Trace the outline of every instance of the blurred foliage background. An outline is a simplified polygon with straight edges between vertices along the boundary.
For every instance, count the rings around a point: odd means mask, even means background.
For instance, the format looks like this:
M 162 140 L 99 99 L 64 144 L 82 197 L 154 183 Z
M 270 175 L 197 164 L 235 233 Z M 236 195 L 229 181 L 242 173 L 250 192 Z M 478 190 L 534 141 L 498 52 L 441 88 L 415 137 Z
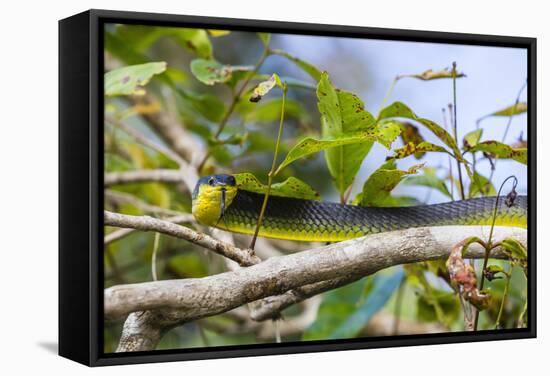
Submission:
M 436 203 L 461 198 L 455 158 L 427 147 L 385 163 L 406 145 L 435 145 L 452 153 L 452 146 L 471 163 L 472 177 L 463 170 L 465 197 L 492 196 L 506 177 L 513 174 L 518 178 L 518 193 L 527 194 L 526 159 L 512 157 L 511 150 L 525 156 L 527 141 L 526 99 L 527 52 L 520 49 L 292 35 L 110 24 L 105 26 L 105 173 L 178 168 L 177 161 L 137 140 L 131 129 L 156 144 L 170 147 L 150 124 L 150 115 L 169 114 L 183 125 L 197 150 L 209 157 L 192 161 L 202 174 L 251 172 L 265 184 L 273 156 L 281 110 L 281 90 L 273 90 L 256 104 L 248 100 L 254 88 L 275 73 L 288 85 L 283 136 L 279 152 L 279 164 L 298 141 L 308 136 L 320 139 L 335 137 L 323 130 L 318 105 L 318 84 L 325 78 L 324 85 L 355 93 L 377 127 L 384 124 L 381 110 L 395 101 L 403 102 L 420 117 L 404 116 L 384 123 L 397 129 L 386 148 L 381 142 L 371 142 L 359 161 L 349 161 L 352 180 L 340 188 L 327 166 L 329 151 L 310 154 L 288 165 L 276 178 L 276 182 L 295 176 L 310 185 L 326 200 L 382 206 Z M 460 300 L 450 285 L 443 261 L 395 267 L 286 309 L 280 322 L 255 323 L 247 317 L 245 308 L 177 327 L 165 334 L 158 349 L 184 348 L 273 342 L 278 331 L 285 342 L 291 341 L 465 330 Z M 226 271 L 226 265 L 220 257 L 186 242 L 165 236 L 133 231 L 105 243 L 104 286 L 153 280 L 151 259 L 155 248 L 158 279 L 198 278 Z M 191 194 L 183 183 L 135 182 L 106 187 L 105 208 L 119 213 L 179 218 L 181 223 L 203 231 L 190 217 Z M 492 300 L 480 316 L 479 329 L 493 329 L 500 313 L 498 327 L 509 328 L 525 325 L 522 314 L 526 308 L 526 282 L 523 270 L 503 261 L 491 261 L 510 275 L 487 282 Z M 375 171 L 393 174 L 401 170 L 391 187 L 391 197 L 367 202 L 361 196 L 378 186 L 366 184 Z M 104 333 L 105 352 L 115 351 L 123 324 L 106 322 Z M 270 240 L 262 244 L 279 255 L 312 245 Z M 427 128 L 421 119 L 430 119 L 452 135 L 451 144 Z M 456 137 L 453 130 L 453 82 L 457 85 Z M 490 150 L 481 144 L 487 140 L 498 140 L 499 148 Z M 246 245 L 249 240 L 243 236 L 234 237 L 238 245 Z M 121 230 L 105 227 L 107 237 Z M 458 62 L 458 70 L 452 70 L 452 61 Z

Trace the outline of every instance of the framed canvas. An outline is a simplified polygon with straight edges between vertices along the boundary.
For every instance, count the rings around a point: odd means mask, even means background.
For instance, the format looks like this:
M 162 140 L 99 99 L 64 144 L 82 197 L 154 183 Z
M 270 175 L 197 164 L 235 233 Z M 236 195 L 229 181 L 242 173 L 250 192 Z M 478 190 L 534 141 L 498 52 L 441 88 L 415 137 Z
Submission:
M 527 338 L 536 336 L 536 205 L 536 40 L 531 38 L 448 33 L 97 10 L 91 10 L 59 21 L 60 248 L 59 259 L 59 354 L 87 365 L 104 365 Z

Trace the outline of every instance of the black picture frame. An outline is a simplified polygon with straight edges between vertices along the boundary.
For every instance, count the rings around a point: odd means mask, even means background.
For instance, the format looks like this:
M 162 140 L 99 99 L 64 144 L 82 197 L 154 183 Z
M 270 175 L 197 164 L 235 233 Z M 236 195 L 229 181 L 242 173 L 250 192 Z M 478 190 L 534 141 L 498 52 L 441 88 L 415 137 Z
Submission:
M 536 82 L 536 39 L 532 38 L 391 29 L 268 21 L 98 10 L 90 10 L 59 21 L 59 275 L 59 354 L 86 365 L 95 366 L 136 363 L 250 356 L 403 346 L 527 338 L 536 338 Z M 528 223 L 529 276 L 528 281 L 528 296 L 530 307 L 528 311 L 529 328 L 491 331 L 447 333 L 356 339 L 190 349 L 129 353 L 103 353 L 103 273 L 102 249 L 103 229 L 103 98 L 103 23 L 118 23 L 175 26 L 296 34 L 323 35 L 357 38 L 526 48 L 528 57 L 528 126 L 529 130 L 528 199 L 529 206 Z

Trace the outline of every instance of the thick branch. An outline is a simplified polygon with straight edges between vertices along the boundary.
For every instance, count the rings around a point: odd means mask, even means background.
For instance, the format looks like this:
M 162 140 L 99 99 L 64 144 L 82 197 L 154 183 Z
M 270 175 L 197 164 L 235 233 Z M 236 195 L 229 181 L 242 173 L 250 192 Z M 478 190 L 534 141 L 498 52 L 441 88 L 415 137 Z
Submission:
M 217 240 L 207 235 L 196 232 L 186 227 L 178 225 L 174 223 L 146 216 L 136 216 L 113 213 L 108 211 L 104 211 L 104 225 L 125 228 L 130 228 L 143 231 L 154 231 L 189 241 L 200 246 L 204 247 L 230 259 L 235 261 L 243 266 L 249 266 L 261 261 L 251 250 L 243 250 L 232 245 Z
M 198 279 L 171 280 L 116 286 L 106 289 L 104 296 L 104 310 L 107 318 L 114 318 L 124 316 L 132 312 L 149 310 L 168 309 L 178 310 L 180 322 L 190 321 L 224 312 L 250 302 L 270 296 L 280 294 L 298 287 L 350 275 L 370 275 L 379 270 L 401 264 L 446 258 L 454 244 L 469 236 L 483 236 L 489 232 L 487 227 L 469 226 L 441 226 L 443 227 L 418 228 L 372 235 L 294 254 L 269 259 L 256 265 L 234 271 Z M 513 237 L 526 244 L 526 230 L 501 226 L 496 232 L 497 238 Z M 476 245 L 470 248 L 466 257 L 480 258 L 484 256 L 484 249 Z M 505 257 L 504 253 L 499 249 L 494 249 L 492 257 Z

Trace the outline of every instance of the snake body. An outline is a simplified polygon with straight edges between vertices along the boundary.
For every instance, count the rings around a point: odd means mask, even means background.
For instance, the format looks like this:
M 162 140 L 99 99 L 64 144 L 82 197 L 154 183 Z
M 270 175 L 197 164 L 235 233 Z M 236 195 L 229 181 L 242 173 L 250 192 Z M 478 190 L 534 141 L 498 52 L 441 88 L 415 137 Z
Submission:
M 275 196 L 270 196 L 267 205 L 259 236 L 302 241 L 340 241 L 376 233 L 399 230 L 408 228 L 453 225 L 492 225 L 493 215 L 497 201 L 497 197 L 484 197 L 438 204 L 407 207 L 368 207 Z M 193 195 L 193 213 L 199 222 L 233 232 L 247 234 L 253 234 L 255 230 L 264 197 L 262 194 L 239 189 L 231 175 L 215 175 L 201 178 Z M 517 196 L 510 207 L 506 202 L 506 197 L 499 197 L 494 225 L 501 226 L 527 227 L 527 196 Z M 224 198 L 224 209 L 220 209 L 222 197 Z

